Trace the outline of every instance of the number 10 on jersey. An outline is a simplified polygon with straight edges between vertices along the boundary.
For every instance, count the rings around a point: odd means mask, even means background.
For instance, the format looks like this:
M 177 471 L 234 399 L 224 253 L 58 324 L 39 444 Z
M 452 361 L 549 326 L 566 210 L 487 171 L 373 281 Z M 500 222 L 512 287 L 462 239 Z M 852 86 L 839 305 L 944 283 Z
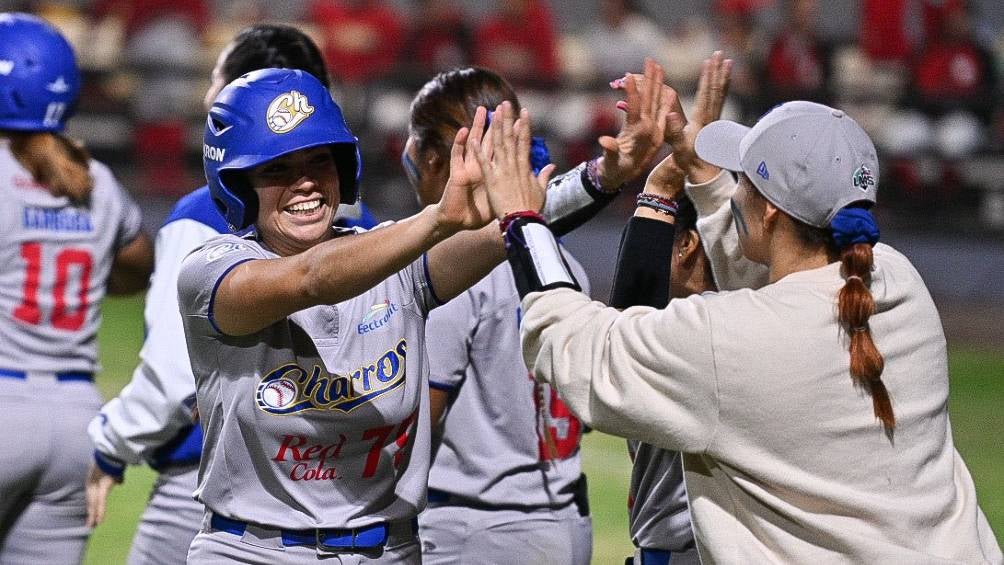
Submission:
M 25 278 L 21 302 L 13 313 L 14 318 L 31 325 L 40 325 L 46 322 L 42 317 L 39 294 L 40 288 L 51 289 L 52 297 L 52 308 L 47 322 L 54 328 L 71 331 L 79 330 L 85 323 L 89 304 L 88 299 L 93 261 L 90 252 L 85 249 L 68 247 L 59 249 L 53 257 L 43 256 L 45 251 L 42 244 L 38 242 L 22 243 L 20 253 L 25 265 Z M 67 303 L 67 291 L 71 275 L 75 275 L 78 289 L 75 306 Z M 42 277 L 54 276 L 51 286 Z M 54 265 L 54 272 L 52 268 L 43 270 L 43 266 Z M 42 300 L 43 304 L 50 301 Z

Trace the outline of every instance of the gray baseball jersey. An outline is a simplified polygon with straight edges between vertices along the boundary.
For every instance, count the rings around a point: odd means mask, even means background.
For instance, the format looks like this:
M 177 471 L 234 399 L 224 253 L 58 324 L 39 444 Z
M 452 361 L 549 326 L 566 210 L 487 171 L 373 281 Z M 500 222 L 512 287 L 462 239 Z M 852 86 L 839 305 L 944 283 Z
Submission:
M 140 229 L 140 212 L 104 166 L 92 161 L 89 169 L 95 183 L 89 205 L 75 205 L 66 198 L 52 196 L 11 154 L 7 140 L 0 139 L 0 276 L 0 406 L 0 427 L 7 433 L 0 456 L 0 563 L 69 563 L 81 561 L 89 529 L 85 526 L 86 506 L 84 485 L 92 449 L 86 437 L 86 426 L 100 405 L 100 396 L 89 377 L 97 368 L 96 336 L 105 286 L 116 251 L 135 237 Z
M 650 549 L 681 551 L 694 545 L 680 455 L 678 452 L 661 449 L 642 442 L 628 440 L 628 447 L 633 463 L 629 492 L 630 535 L 635 546 Z
M 430 454 L 426 358 L 424 354 L 425 317 L 436 302 L 428 281 L 424 256 L 359 296 L 337 304 L 304 309 L 256 333 L 236 338 L 219 333 L 212 319 L 213 295 L 220 281 L 232 268 L 245 261 L 277 257 L 251 236 L 223 235 L 206 243 L 186 258 L 179 277 L 179 301 L 197 392 L 200 417 L 206 433 L 197 496 L 211 511 L 230 518 L 287 529 L 355 527 L 413 517 L 424 506 Z
M 46 188 L 35 183 L 31 174 L 11 154 L 8 140 L 0 139 L 0 224 L 0 307 L 3 313 L 0 319 L 0 368 L 23 371 L 73 371 L 94 372 L 98 365 L 96 338 L 105 286 L 116 251 L 135 237 L 140 230 L 141 216 L 138 208 L 120 187 L 107 167 L 92 160 L 90 168 L 94 186 L 89 205 L 74 205 L 67 197 L 54 197 Z
M 522 508 L 560 507 L 572 503 L 576 482 L 581 474 L 579 448 L 582 426 L 548 385 L 535 383 L 524 364 L 519 341 L 519 300 L 509 263 L 503 263 L 471 288 L 431 314 L 426 332 L 431 387 L 452 391 L 455 395 L 445 419 L 442 438 L 429 479 L 429 486 L 476 505 Z M 581 266 L 566 253 L 566 257 L 576 278 L 588 293 L 588 278 Z

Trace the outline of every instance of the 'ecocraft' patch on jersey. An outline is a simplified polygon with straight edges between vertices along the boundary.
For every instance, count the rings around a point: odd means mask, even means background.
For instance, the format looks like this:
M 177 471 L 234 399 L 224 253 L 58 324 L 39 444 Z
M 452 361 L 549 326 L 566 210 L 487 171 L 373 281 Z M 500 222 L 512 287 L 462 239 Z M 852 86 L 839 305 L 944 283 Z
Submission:
M 310 410 L 336 410 L 347 413 L 399 387 L 405 380 L 406 339 L 401 339 L 393 349 L 387 351 L 372 363 L 358 368 L 349 375 L 329 374 L 316 364 L 310 371 L 296 364 L 286 364 L 271 371 L 263 377 L 257 388 L 256 403 L 259 409 L 270 414 L 283 415 Z
M 307 97 L 295 90 L 276 96 L 267 109 L 266 122 L 271 130 L 278 134 L 284 134 L 293 130 L 305 120 L 314 113 L 314 107 L 310 105 Z
M 397 305 L 386 299 L 384 302 L 373 305 L 357 327 L 357 333 L 361 335 L 380 328 L 384 326 L 399 309 Z

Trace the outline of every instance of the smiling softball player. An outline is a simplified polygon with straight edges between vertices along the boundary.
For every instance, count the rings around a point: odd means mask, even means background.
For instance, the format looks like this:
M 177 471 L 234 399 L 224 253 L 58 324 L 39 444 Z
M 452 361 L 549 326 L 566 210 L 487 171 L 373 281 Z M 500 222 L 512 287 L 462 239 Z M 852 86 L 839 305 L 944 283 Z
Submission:
M 428 373 L 424 350 L 425 318 L 431 309 L 479 280 L 505 257 L 501 239 L 483 200 L 470 198 L 480 167 L 465 149 L 468 136 L 481 138 L 486 110 L 477 111 L 473 128 L 458 131 L 451 157 L 451 175 L 442 199 L 415 216 L 370 231 L 333 229 L 330 221 L 339 202 L 356 202 L 360 164 L 356 142 L 329 93 L 316 79 L 301 71 L 263 70 L 250 73 L 227 86 L 215 100 L 206 122 L 205 145 L 219 149 L 203 160 L 211 192 L 231 227 L 245 234 L 220 236 L 193 252 L 183 264 L 179 280 L 179 301 L 206 439 L 196 495 L 207 507 L 203 529 L 191 544 L 190 563 L 297 563 L 324 557 L 340 563 L 420 563 L 421 551 L 415 518 L 425 503 L 431 443 L 427 397 Z M 538 207 L 551 167 L 530 182 L 539 184 Z M 495 119 L 511 129 L 512 116 L 505 114 Z M 273 120 L 275 112 L 287 112 L 284 120 Z

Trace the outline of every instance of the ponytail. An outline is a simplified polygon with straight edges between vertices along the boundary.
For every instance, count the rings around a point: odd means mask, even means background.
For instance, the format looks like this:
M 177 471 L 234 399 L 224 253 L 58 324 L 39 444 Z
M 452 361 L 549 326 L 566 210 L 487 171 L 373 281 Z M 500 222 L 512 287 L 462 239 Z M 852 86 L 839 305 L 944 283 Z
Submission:
M 60 134 L 47 132 L 19 132 L 9 131 L 4 134 L 9 137 L 11 151 L 15 157 L 31 174 L 35 182 L 46 187 L 53 196 L 59 197 L 64 196 L 77 203 L 87 203 L 94 183 L 89 170 L 89 155 L 82 145 Z
M 831 224 L 834 243 L 840 251 L 841 272 L 846 282 L 838 294 L 838 320 L 850 339 L 850 374 L 855 383 L 867 390 L 872 397 L 874 414 L 888 431 L 895 429 L 895 418 L 889 394 L 881 378 L 884 367 L 884 360 L 873 341 L 868 319 L 876 312 L 876 305 L 870 290 L 871 272 L 873 265 L 873 246 L 878 240 L 879 233 L 873 217 L 866 209 L 849 207 L 841 210 Z

